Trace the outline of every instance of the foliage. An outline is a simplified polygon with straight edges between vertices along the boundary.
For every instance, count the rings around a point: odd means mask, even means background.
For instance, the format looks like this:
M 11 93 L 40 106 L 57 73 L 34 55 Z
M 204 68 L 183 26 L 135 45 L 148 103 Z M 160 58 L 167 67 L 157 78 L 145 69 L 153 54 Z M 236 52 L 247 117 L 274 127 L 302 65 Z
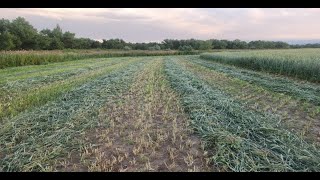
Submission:
M 168 58 L 166 62 L 166 72 L 169 80 L 173 88 L 180 93 L 182 104 L 191 119 L 191 123 L 196 132 L 205 142 L 207 148 L 213 151 L 211 162 L 222 170 L 243 171 L 320 171 L 320 152 L 317 146 L 311 143 L 306 142 L 299 136 L 289 131 L 282 125 L 277 117 L 269 114 L 265 114 L 246 109 L 244 105 L 219 90 L 214 88 L 198 78 L 198 77 L 182 68 L 177 61 Z
M 216 71 L 224 73 L 228 76 L 246 81 L 252 84 L 258 85 L 258 86 L 274 92 L 286 94 L 298 99 L 309 102 L 315 105 L 320 106 L 320 87 L 318 84 L 303 82 L 298 81 L 291 78 L 272 75 L 261 72 L 237 68 L 238 67 L 229 66 L 222 64 L 209 60 L 202 60 L 197 57 L 188 57 L 186 59 L 192 62 Z
M 220 40 L 214 39 L 206 40 L 186 39 L 188 40 L 165 39 L 160 43 L 156 42 L 142 43 L 134 43 L 126 42 L 122 39 L 119 38 L 106 40 L 105 39 L 101 42 L 87 38 L 76 38 L 74 33 L 68 31 L 64 33 L 58 24 L 54 29 L 44 29 L 39 32 L 27 21 L 23 17 L 19 17 L 10 22 L 9 20 L 3 19 L 0 20 L 0 37 L 0 42 L 5 45 L 0 46 L 0 50 L 22 50 L 20 49 L 29 50 L 36 50 L 40 49 L 45 50 L 59 49 L 63 48 L 70 49 L 90 49 L 94 48 L 113 49 L 122 49 L 127 46 L 135 50 L 154 50 L 167 49 L 178 50 L 182 47 L 187 47 L 191 46 L 194 50 L 228 49 L 275 49 L 290 48 L 289 44 L 284 42 L 264 41 L 252 41 L 248 43 L 237 39 L 232 41 L 228 40 Z M 301 46 L 297 45 L 292 45 L 293 48 L 309 47 L 314 45 Z M 315 44 L 314 47 L 320 47 Z M 3 37 L 4 31 L 6 33 Z
M 191 46 L 189 45 L 183 45 L 185 46 L 180 46 L 179 49 L 181 51 L 192 51 L 193 50 Z
M 303 80 L 307 80 L 313 82 L 320 82 L 320 64 L 319 55 L 320 51 L 317 49 L 292 49 L 288 50 L 265 50 L 249 51 L 227 52 L 219 52 L 208 54 L 203 54 L 199 57 L 217 62 L 234 65 L 240 67 L 246 68 L 259 71 L 263 71 L 278 74 L 286 75 L 292 77 L 299 78 Z
M 37 65 L 50 63 L 55 62 L 59 62 L 92 58 L 104 58 L 113 57 L 136 56 L 153 56 L 176 55 L 186 55 L 199 54 L 199 52 L 194 51 L 190 52 L 190 51 L 186 52 L 182 51 L 164 51 L 158 50 L 154 51 L 128 50 L 123 50 L 119 51 L 115 50 L 110 51 L 104 50 L 65 50 L 63 51 L 5 51 L 0 53 L 0 69 L 10 67 L 30 65 Z M 51 42 L 48 48 L 52 49 L 55 47 L 61 49 L 63 44 L 55 38 L 53 42 Z

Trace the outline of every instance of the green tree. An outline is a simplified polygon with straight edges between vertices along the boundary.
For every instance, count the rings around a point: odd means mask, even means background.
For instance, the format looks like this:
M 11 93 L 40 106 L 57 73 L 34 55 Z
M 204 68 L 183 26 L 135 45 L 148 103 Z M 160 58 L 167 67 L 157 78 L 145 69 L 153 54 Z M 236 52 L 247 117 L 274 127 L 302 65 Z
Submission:
M 0 33 L 0 50 L 11 50 L 15 48 L 14 41 L 14 36 L 12 35 L 7 31 L 6 31 L 2 33 Z
M 51 49 L 52 38 L 49 37 L 49 36 L 42 34 L 40 34 L 37 36 L 38 48 L 43 50 L 47 50 Z M 53 46 L 55 46 L 54 44 Z
M 56 38 L 53 38 L 50 44 L 49 48 L 50 50 L 59 49 L 63 49 L 64 48 L 63 43 L 59 40 L 61 39 L 59 39 L 55 37 Z
M 102 48 L 109 49 L 123 49 L 126 44 L 124 40 L 120 39 L 114 39 L 104 40 L 103 38 L 102 47 Z
M 10 21 L 5 19 L 1 19 L 0 22 L 0 33 L 5 33 L 3 32 L 9 31 Z
M 64 33 L 62 37 L 62 41 L 64 45 L 64 48 L 68 48 L 70 49 L 74 48 L 74 43 L 75 39 L 74 41 L 75 37 L 75 33 L 72 33 L 68 31 Z
M 215 49 L 226 49 L 227 45 L 228 45 L 227 40 L 219 40 L 215 39 L 213 40 L 212 41 L 212 47 Z
M 201 41 L 200 43 L 199 50 L 207 50 L 212 49 L 212 42 L 209 40 L 205 41 Z
M 98 41 L 96 41 L 92 40 L 91 44 L 91 48 L 97 49 L 95 48 L 101 48 L 101 43 Z
M 180 46 L 179 49 L 181 51 L 191 51 L 194 49 L 189 45 L 183 45 L 185 46 Z
M 128 50 L 126 51 L 133 49 L 129 46 L 125 46 L 124 49 L 124 50 Z
M 58 39 L 61 40 L 62 40 L 63 36 L 63 34 L 62 30 L 59 25 L 58 23 L 55 28 L 51 31 L 52 37 L 53 39 L 53 37 Z
M 156 45 L 149 47 L 149 50 L 161 50 L 161 47 L 160 46 L 156 44 Z
M 37 40 L 36 42 L 37 31 L 30 23 L 23 18 L 21 17 L 19 17 L 14 20 L 11 23 L 9 27 L 9 32 L 17 38 L 14 39 L 14 43 L 17 49 L 36 49 L 37 47 Z
M 53 38 L 53 35 L 51 30 L 49 29 L 44 29 L 40 31 L 40 34 L 42 34 L 51 38 Z

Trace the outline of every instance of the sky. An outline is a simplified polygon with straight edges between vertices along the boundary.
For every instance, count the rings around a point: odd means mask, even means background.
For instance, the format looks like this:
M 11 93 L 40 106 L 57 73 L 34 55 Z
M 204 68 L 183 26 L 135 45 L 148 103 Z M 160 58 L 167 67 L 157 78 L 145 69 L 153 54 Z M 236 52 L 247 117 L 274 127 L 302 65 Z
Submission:
M 84 37 L 98 40 L 116 38 L 121 38 L 128 42 L 160 42 L 164 39 L 188 39 L 192 38 L 205 40 L 206 39 L 226 39 L 231 40 L 238 39 L 247 41 L 256 40 L 280 40 L 284 41 L 315 40 L 320 39 L 320 8 L 295 9 L 273 8 L 234 8 L 196 9 L 189 8 L 185 9 L 175 8 L 166 9 L 162 8 L 91 8 L 13 8 L 8 9 L 0 8 L 0 18 L 3 18 L 12 20 L 19 16 L 26 18 L 33 26 L 39 30 L 46 28 L 53 29 L 58 23 L 64 31 L 69 31 L 75 33 L 77 37 Z

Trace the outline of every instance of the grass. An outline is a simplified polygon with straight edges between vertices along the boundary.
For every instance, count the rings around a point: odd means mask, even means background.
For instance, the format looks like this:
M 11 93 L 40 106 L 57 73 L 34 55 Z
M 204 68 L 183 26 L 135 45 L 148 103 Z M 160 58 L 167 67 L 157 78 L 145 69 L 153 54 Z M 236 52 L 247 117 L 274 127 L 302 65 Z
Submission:
M 157 56 L 172 55 L 195 54 L 199 53 L 195 51 L 191 52 L 177 51 L 153 51 L 133 50 L 129 51 L 113 50 L 73 50 L 71 51 L 4 51 L 0 52 L 0 69 L 9 67 L 13 67 L 31 65 L 38 65 L 51 63 L 56 62 L 60 62 L 92 58 L 103 58 L 116 57 L 120 57 L 149 56 Z
M 291 121 L 305 133 L 310 129 L 316 134 L 319 126 L 319 87 L 317 83 L 312 83 L 282 76 L 238 68 L 208 60 L 202 60 L 197 56 L 152 56 L 147 57 L 130 57 L 99 59 L 86 59 L 33 66 L 13 67 L 0 70 L 0 116 L 1 120 L 0 139 L 0 171 L 173 171 L 320 171 L 320 154 L 319 147 L 314 140 L 305 140 L 302 133 L 290 130 L 283 120 Z M 81 53 L 93 53 L 90 51 Z
M 81 139 L 78 139 L 86 129 L 101 126 L 107 125 L 106 123 L 102 124 L 95 121 L 98 115 L 99 108 L 112 96 L 124 90 L 132 78 L 133 74 L 141 69 L 145 61 L 142 60 L 120 66 L 112 71 L 105 71 L 97 76 L 91 77 L 90 81 L 86 81 L 72 88 L 52 101 L 48 102 L 40 107 L 34 108 L 19 114 L 9 120 L 4 122 L 0 131 L 0 136 L 1 156 L 0 165 L 4 171 L 48 171 L 52 170 L 55 160 L 60 157 L 67 156 L 67 154 L 81 145 Z
M 190 56 L 186 58 L 192 62 L 225 74 L 231 77 L 234 77 L 248 82 L 252 84 L 255 84 L 269 90 L 274 92 L 281 93 L 292 96 L 294 98 L 309 102 L 315 105 L 320 106 L 320 86 L 316 83 L 305 82 L 286 77 L 273 75 L 260 72 L 253 71 L 225 65 L 218 63 L 213 62 L 210 60 L 202 60 L 194 56 Z
M 94 69 L 104 65 L 105 65 L 108 60 L 108 62 L 115 61 L 115 58 L 108 58 L 104 59 L 87 59 L 75 61 L 70 61 L 59 63 L 54 63 L 45 65 L 33 66 L 14 67 L 3 69 L 0 72 L 0 85 L 4 85 L 2 84 L 7 83 L 15 82 L 22 83 L 27 79 L 33 80 L 39 78 L 45 79 L 50 77 L 55 74 L 57 75 L 61 73 L 73 73 L 77 71 L 93 70 Z M 24 81 L 19 81 L 19 80 L 23 80 Z
M 233 65 L 258 71 L 263 71 L 272 73 L 279 74 L 310 81 L 313 82 L 320 82 L 320 49 L 290 49 L 288 50 L 264 50 L 248 51 L 226 52 L 220 52 L 208 54 L 209 53 L 202 54 L 200 57 L 204 59 L 210 60 L 221 63 Z
M 75 77 L 68 78 L 46 85 L 40 87 L 26 93 L 19 94 L 12 96 L 14 97 L 8 96 L 9 100 L 7 100 L 5 104 L 1 103 L 2 110 L 0 113 L 0 118 L 11 117 L 29 108 L 36 106 L 40 106 L 58 97 L 64 93 L 67 92 L 73 88 L 91 80 L 101 75 L 118 68 L 123 66 L 134 61 L 134 59 L 121 63 L 120 61 L 113 65 L 104 67 L 94 71 L 93 70 L 83 74 L 79 74 Z
M 179 64 L 185 69 L 205 81 L 211 86 L 220 90 L 227 94 L 234 99 L 240 101 L 246 107 L 259 112 L 278 116 L 281 121 L 288 129 L 296 132 L 304 138 L 311 142 L 320 142 L 318 134 L 320 126 L 317 122 L 320 120 L 320 107 L 306 102 L 300 101 L 288 95 L 267 90 L 260 86 L 255 84 L 251 84 L 236 77 L 231 77 L 224 73 L 216 71 L 211 68 L 209 68 L 195 63 L 183 57 L 181 58 L 177 58 Z
M 311 143 L 307 143 L 299 136 L 285 129 L 276 117 L 272 116 L 265 116 L 265 114 L 246 109 L 241 103 L 233 99 L 219 90 L 208 85 L 189 72 L 179 66 L 174 59 L 168 59 L 166 62 L 166 72 L 172 86 L 176 91 L 180 93 L 182 103 L 191 120 L 191 122 L 196 132 L 206 143 L 206 147 L 213 150 L 215 152 L 211 159 L 211 163 L 223 170 L 242 171 L 320 171 L 319 149 Z

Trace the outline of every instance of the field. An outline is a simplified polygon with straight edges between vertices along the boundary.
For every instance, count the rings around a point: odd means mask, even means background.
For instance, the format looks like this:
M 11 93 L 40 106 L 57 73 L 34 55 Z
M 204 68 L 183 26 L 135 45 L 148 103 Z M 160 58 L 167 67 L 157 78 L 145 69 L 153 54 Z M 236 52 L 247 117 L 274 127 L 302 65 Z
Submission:
M 172 55 L 176 55 L 199 54 L 199 51 L 192 51 L 188 52 L 171 50 L 169 51 L 161 50 L 163 51 L 139 50 L 127 50 L 129 51 L 121 50 L 104 50 L 100 49 L 94 50 L 81 50 L 67 49 L 65 50 L 43 51 L 0 51 L 0 69 L 8 67 L 13 67 L 29 65 L 35 65 L 46 64 L 54 62 L 60 62 L 92 58 L 97 58 L 120 57 L 125 57 L 130 56 L 128 57 L 141 56 L 157 56 Z
M 202 55 L 181 55 L 121 57 L 83 57 L 70 60 L 49 61 L 35 65 L 16 67 L 7 67 L 0 70 L 0 171 L 179 171 L 320 171 L 320 86 L 316 76 L 310 77 L 305 73 L 302 77 L 294 68 L 300 64 L 300 72 L 307 72 L 320 62 L 315 49 L 305 49 L 303 53 L 286 50 L 282 54 L 275 50 L 269 51 L 260 51 L 218 52 Z M 276 70 L 264 68 L 275 65 L 283 56 L 281 73 Z M 257 63 L 257 67 L 249 67 L 240 63 L 247 64 L 246 57 Z M 283 73 L 285 68 L 292 66 L 291 74 Z M 262 59 L 269 54 L 273 54 L 268 60 Z M 268 63 L 263 69 L 258 65 Z M 312 71 L 312 76 L 318 72 Z
M 291 49 L 287 50 L 262 50 L 230 52 L 222 52 L 210 54 L 205 54 L 201 55 L 202 58 L 211 60 L 222 63 L 234 65 L 240 67 L 256 70 L 285 75 L 292 77 L 319 83 L 320 81 L 320 49 Z

